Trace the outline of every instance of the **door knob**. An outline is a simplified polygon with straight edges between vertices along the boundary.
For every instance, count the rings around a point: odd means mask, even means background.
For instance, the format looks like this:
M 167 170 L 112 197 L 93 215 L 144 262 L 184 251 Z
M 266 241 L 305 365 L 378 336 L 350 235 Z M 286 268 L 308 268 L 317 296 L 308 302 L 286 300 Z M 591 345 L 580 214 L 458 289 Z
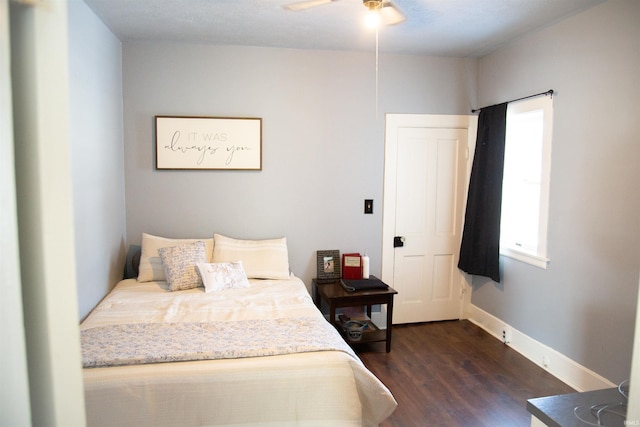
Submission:
M 394 244 L 393 242 L 394 248 L 400 247 L 403 247 L 404 245 L 405 238 L 402 236 L 395 236 L 394 239 Z

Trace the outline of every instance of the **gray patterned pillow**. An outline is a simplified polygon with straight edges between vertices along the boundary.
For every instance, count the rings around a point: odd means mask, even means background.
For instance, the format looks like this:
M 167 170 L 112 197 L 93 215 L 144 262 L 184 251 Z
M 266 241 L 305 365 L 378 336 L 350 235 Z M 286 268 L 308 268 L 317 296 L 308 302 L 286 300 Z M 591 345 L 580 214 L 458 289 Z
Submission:
M 197 268 L 198 263 L 207 262 L 205 243 L 201 241 L 183 244 L 171 247 L 159 248 L 158 251 L 169 287 L 169 291 L 176 291 L 189 289 L 198 287 L 203 285 L 200 275 Z

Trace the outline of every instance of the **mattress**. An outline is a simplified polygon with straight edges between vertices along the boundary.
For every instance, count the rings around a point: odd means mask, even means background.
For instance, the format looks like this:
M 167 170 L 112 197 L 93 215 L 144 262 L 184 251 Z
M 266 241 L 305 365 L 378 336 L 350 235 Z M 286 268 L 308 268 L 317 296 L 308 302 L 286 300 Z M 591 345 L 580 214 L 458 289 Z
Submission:
M 362 363 L 353 353 L 335 350 L 326 350 L 258 357 L 247 357 L 89 368 L 83 369 L 87 421 L 89 426 L 205 426 L 222 425 L 245 426 L 370 426 L 377 425 L 392 413 L 397 404 L 389 390 Z M 82 331 L 113 325 L 170 323 L 255 321 L 275 319 L 324 318 L 312 302 L 304 284 L 299 278 L 292 276 L 287 280 L 250 280 L 250 287 L 206 293 L 200 288 L 168 293 L 166 281 L 139 283 L 134 279 L 122 280 L 80 325 Z

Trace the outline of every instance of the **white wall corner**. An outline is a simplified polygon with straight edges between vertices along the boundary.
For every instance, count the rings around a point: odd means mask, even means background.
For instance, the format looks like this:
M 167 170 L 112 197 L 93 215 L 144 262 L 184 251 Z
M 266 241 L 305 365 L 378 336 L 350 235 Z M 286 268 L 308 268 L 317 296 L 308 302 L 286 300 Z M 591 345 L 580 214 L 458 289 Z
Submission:
M 510 341 L 504 344 L 509 346 L 568 385 L 580 392 L 616 387 L 617 385 L 596 373 L 581 365 L 559 352 L 524 334 L 502 320 L 490 314 L 471 303 L 468 308 L 468 320 L 477 325 L 498 339 L 502 341 L 504 328 L 508 328 L 510 335 Z

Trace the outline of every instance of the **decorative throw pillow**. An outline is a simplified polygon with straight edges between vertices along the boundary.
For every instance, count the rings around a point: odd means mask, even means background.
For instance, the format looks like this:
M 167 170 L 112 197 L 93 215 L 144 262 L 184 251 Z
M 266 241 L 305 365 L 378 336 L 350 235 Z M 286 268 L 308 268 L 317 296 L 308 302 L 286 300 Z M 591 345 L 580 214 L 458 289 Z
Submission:
M 251 286 L 246 275 L 241 261 L 228 263 L 201 263 L 197 264 L 205 288 L 205 292 L 219 291 L 224 289 L 233 288 L 245 288 Z
M 196 264 L 206 262 L 205 242 L 199 241 L 197 242 L 184 244 L 172 247 L 159 248 L 158 251 L 170 291 L 185 290 L 202 286 L 202 281 Z
M 141 252 L 137 282 L 162 281 L 166 280 L 162 264 L 159 256 L 158 249 L 165 247 L 171 247 L 187 243 L 191 243 L 199 241 L 205 242 L 207 260 L 204 262 L 211 262 L 213 249 L 213 238 L 205 239 L 174 239 L 161 237 L 142 233 Z
M 243 264 L 244 270 L 248 278 L 271 279 L 288 279 L 290 274 L 289 269 L 288 254 L 286 238 L 271 239 L 265 240 L 244 240 L 232 239 L 215 233 L 214 238 L 213 263 L 219 263 L 232 262 L 240 260 Z

